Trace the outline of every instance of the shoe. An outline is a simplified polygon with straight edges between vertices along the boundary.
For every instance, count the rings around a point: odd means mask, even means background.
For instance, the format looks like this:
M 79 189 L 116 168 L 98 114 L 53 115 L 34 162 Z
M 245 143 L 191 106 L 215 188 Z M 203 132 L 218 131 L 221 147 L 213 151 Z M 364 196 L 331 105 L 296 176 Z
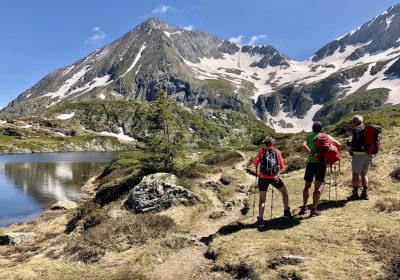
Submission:
M 292 216 L 292 212 L 291 214 L 290 208 L 286 209 L 284 211 L 284 217 L 287 218 L 291 218 Z
M 350 196 L 347 197 L 347 200 L 351 201 L 358 200 L 360 199 L 360 195 L 359 197 L 358 193 L 353 192 Z
M 365 192 L 363 191 L 360 197 L 361 200 L 369 200 L 368 196 L 368 192 Z
M 259 217 L 258 215 L 257 217 L 257 221 L 254 223 L 257 225 L 262 225 L 264 223 L 264 219 Z
M 309 217 L 314 217 L 322 215 L 321 214 L 321 212 L 317 211 L 319 210 L 313 209 L 310 211 L 310 213 Z
M 308 211 L 308 207 L 306 206 L 302 206 L 300 211 L 299 214 L 299 215 L 303 215 Z

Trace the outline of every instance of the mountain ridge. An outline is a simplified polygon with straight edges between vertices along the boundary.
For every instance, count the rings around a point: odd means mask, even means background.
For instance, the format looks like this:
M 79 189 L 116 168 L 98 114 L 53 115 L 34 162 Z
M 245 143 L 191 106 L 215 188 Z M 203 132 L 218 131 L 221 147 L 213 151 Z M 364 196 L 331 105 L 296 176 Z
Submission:
M 400 5 L 395 5 L 385 12 L 343 36 L 327 44 L 312 56 L 304 61 L 295 61 L 270 45 L 240 46 L 202 31 L 188 31 L 154 18 L 148 19 L 121 37 L 67 67 L 61 68 L 47 75 L 0 111 L 15 115 L 35 115 L 53 106 L 67 102 L 76 102 L 93 99 L 150 101 L 155 99 L 158 91 L 163 89 L 179 104 L 191 109 L 202 108 L 227 109 L 243 111 L 255 115 L 277 131 L 286 132 L 294 132 L 308 129 L 316 116 L 329 123 L 330 119 L 325 117 L 326 103 L 345 98 L 362 89 L 368 90 L 386 88 L 390 93 L 379 105 L 400 103 L 400 98 L 396 92 L 400 85 L 396 61 L 400 61 L 400 27 Z M 356 70 L 365 65 L 362 72 Z

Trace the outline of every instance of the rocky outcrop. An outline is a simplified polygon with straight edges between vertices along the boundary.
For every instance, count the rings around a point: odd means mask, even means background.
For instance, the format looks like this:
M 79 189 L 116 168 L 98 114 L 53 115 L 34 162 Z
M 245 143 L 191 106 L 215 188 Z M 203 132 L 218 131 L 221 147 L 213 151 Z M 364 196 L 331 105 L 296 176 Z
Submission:
M 202 198 L 198 195 L 182 187 L 177 185 L 177 179 L 175 175 L 167 173 L 156 173 L 151 175 L 145 176 L 139 184 L 133 188 L 129 195 L 128 199 L 124 202 L 124 206 L 129 210 L 135 213 L 156 212 L 164 210 L 176 205 L 183 205 L 187 206 L 196 204 L 202 201 Z
M 16 233 L 8 233 L 1 235 L 0 236 L 0 245 L 17 245 L 22 243 L 31 241 L 35 239 L 36 238 L 36 234 L 32 232 L 20 232 Z
M 67 200 L 61 200 L 63 201 L 59 201 L 51 206 L 50 210 L 67 210 L 74 209 L 78 206 L 76 202 L 71 201 Z

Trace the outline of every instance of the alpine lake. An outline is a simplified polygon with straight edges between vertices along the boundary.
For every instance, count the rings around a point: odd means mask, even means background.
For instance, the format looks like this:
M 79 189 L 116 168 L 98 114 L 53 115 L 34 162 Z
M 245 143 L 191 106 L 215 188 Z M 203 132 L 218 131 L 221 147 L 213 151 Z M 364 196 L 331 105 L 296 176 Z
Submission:
M 48 153 L 0 155 L 0 227 L 5 227 L 14 223 L 18 223 L 35 219 L 59 200 L 71 200 L 77 202 L 81 199 L 83 194 L 81 188 L 90 177 L 92 175 L 97 172 L 118 154 L 114 152 L 74 152 L 72 153 Z

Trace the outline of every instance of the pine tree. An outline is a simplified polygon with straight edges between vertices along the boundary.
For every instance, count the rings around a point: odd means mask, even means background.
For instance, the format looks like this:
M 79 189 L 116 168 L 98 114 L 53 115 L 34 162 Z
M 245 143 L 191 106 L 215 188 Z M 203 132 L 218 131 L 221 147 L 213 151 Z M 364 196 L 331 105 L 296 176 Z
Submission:
M 153 159 L 156 163 L 160 163 L 165 171 L 169 172 L 174 169 L 174 160 L 183 144 L 183 136 L 181 132 L 177 121 L 173 114 L 174 103 L 168 98 L 166 92 L 163 90 L 159 90 L 158 97 L 155 101 L 153 101 L 150 107 L 151 109 L 149 120 L 150 124 L 150 139 L 149 147 L 153 155 Z

